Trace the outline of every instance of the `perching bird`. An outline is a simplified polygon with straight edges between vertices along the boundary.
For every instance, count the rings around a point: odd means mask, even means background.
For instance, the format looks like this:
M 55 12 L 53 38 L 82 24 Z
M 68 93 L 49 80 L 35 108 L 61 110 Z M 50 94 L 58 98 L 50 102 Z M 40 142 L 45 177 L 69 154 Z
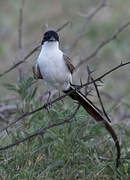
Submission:
M 95 107 L 92 102 L 79 91 L 71 85 L 72 83 L 72 72 L 73 74 L 75 68 L 74 67 L 71 63 L 71 62 L 70 58 L 63 53 L 59 48 L 59 37 L 57 33 L 57 32 L 51 30 L 46 32 L 45 33 L 42 40 L 42 46 L 41 51 L 38 58 L 33 67 L 34 78 L 37 79 L 43 79 L 47 87 L 49 92 L 49 96 L 48 101 L 49 102 L 54 94 L 61 91 L 65 93 L 68 93 L 70 97 L 74 100 L 78 101 L 89 114 L 97 121 L 102 121 L 102 122 L 111 135 L 114 141 L 117 148 L 117 158 L 116 165 L 118 168 L 120 156 L 120 149 L 119 142 L 117 136 L 115 132 L 112 128 L 110 124 L 101 114 Z

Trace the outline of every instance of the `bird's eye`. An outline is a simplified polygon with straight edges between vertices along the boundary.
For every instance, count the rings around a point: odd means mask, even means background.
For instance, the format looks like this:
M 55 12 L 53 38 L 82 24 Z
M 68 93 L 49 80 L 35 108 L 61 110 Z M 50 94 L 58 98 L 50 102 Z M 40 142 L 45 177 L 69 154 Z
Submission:
M 48 41 L 50 38 L 50 36 L 48 35 L 45 37 Z

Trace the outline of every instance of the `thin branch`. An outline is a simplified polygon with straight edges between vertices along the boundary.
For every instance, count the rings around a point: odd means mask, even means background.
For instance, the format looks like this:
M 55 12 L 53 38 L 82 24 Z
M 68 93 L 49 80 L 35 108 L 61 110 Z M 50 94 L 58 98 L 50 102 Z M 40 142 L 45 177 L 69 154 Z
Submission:
M 93 72 L 89 71 L 88 66 L 87 67 L 88 76 L 87 79 L 87 83 L 91 82 L 90 81 L 90 74 Z M 89 86 L 85 86 L 85 93 L 86 97 L 89 93 L 90 91 L 91 93 L 91 89 L 89 92 L 88 87 Z
M 70 122 L 72 118 L 74 118 L 78 111 L 80 107 L 79 103 L 76 109 L 70 116 L 70 118 L 69 116 L 66 120 L 56 123 L 52 123 L 54 124 L 49 125 L 46 127 L 40 130 L 39 130 L 32 134 L 27 136 L 27 137 L 17 141 L 16 142 L 4 147 L 2 147 L 1 146 L 0 151 L 8 149 L 14 146 L 19 145 L 19 144 L 31 139 L 36 136 L 41 135 L 43 135 L 47 130 L 57 126 L 64 125 L 62 124 L 69 123 Z
M 41 44 L 38 45 L 34 48 L 32 48 L 34 49 L 30 51 L 23 59 L 19 60 L 20 61 L 14 64 L 9 68 L 2 73 L 0 74 L 0 78 L 1 77 L 10 72 L 16 68 L 20 65 L 26 62 L 30 56 L 34 54 L 41 46 Z M 66 23 L 62 25 L 62 26 L 57 29 L 58 32 L 62 30 L 64 28 L 69 25 L 69 22 L 66 22 Z
M 95 71 L 90 71 L 89 66 L 87 66 L 88 78 L 87 84 L 88 83 L 89 83 L 91 79 L 91 74 Z M 102 114 L 102 111 L 96 106 L 95 105 L 95 104 L 90 101 L 90 102 L 92 105 L 93 106 L 94 106 L 97 111 L 100 111 L 98 112 Z M 86 85 L 85 88 L 89 86 L 87 85 Z M 88 98 L 88 100 L 89 100 L 89 99 Z
M 56 32 L 59 32 L 70 24 L 72 22 L 67 21 L 66 23 L 61 26 L 62 27 L 57 28 Z
M 26 62 L 29 57 L 33 54 L 35 53 L 33 52 L 35 52 L 42 46 L 40 45 L 37 46 L 31 51 L 22 59 L 18 62 L 13 65 L 2 73 L 0 74 L 0 78 L 1 77 L 8 73 L 16 68 L 20 65 Z
M 22 37 L 23 23 L 23 11 L 25 0 L 21 0 L 22 2 L 22 4 L 19 10 L 19 21 L 18 34 L 18 45 L 19 49 L 22 49 Z
M 88 83 L 86 83 L 82 85 L 84 87 L 90 84 L 93 84 L 93 82 L 97 82 L 98 81 L 102 82 L 102 79 L 106 76 L 113 72 L 121 67 L 125 66 L 129 64 L 130 64 L 130 61 L 129 61 L 125 63 L 122 63 L 121 61 L 121 63 L 108 71 L 94 80 L 95 81 L 91 81 Z
M 33 111 L 29 112 L 23 114 L 17 118 L 15 118 L 17 119 L 2 129 L 0 131 L 1 132 L 5 130 L 6 130 L 17 122 L 24 118 L 24 117 L 29 116 L 35 113 L 44 109 L 45 107 L 46 109 L 46 105 L 44 103 L 44 105 L 38 108 Z M 128 63 L 122 63 L 108 71 L 104 74 L 93 81 L 90 82 L 83 85 L 81 85 L 83 86 L 78 88 L 80 89 L 93 83 L 94 82 L 99 81 L 103 78 L 117 69 L 119 69 L 119 68 L 128 64 L 130 64 L 130 62 L 126 62 Z M 75 90 L 72 90 L 72 91 L 61 96 L 57 98 L 51 102 L 53 104 L 61 100 L 73 92 Z
M 18 45 L 20 58 L 23 58 L 22 50 L 23 48 L 22 38 L 23 26 L 23 12 L 25 0 L 21 0 L 21 6 L 19 10 L 19 19 L 18 34 Z M 18 70 L 19 74 L 19 79 L 21 80 L 23 75 L 22 74 L 22 69 L 20 66 Z
M 88 61 L 92 58 L 97 55 L 98 51 L 113 40 L 116 39 L 119 34 L 126 28 L 130 25 L 130 22 L 129 22 L 125 24 L 118 29 L 115 34 L 106 40 L 102 42 L 92 54 L 77 64 L 76 69 L 80 66 Z M 15 64 L 13 65 L 2 73 L 0 74 L 0 78 L 1 77 L 6 74 L 18 67 L 19 65 L 25 63 L 29 57 L 41 47 L 41 45 L 36 46 L 32 51 L 31 51 L 21 60 Z
M 23 114 L 17 118 L 14 120 L 16 121 L 14 121 L 2 129 L 1 128 L 0 133 L 5 130 L 6 130 L 13 125 L 22 119 L 35 113 L 44 109 L 47 109 L 45 108 L 47 107 L 45 103 L 44 105 L 38 108 L 33 111 L 29 112 L 27 112 Z M 73 92 L 72 90 L 71 92 L 70 92 L 59 97 L 52 101 L 51 104 L 53 104 L 61 100 Z
M 103 0 L 99 6 L 93 10 L 94 11 L 90 13 L 85 19 L 85 21 L 81 28 L 77 34 L 75 39 L 74 40 L 72 44 L 67 50 L 71 51 L 77 44 L 80 39 L 84 34 L 87 26 L 92 19 L 94 16 L 95 18 L 95 16 L 100 10 L 106 6 L 106 0 Z
M 129 26 L 130 26 L 130 22 L 128 22 L 126 23 L 117 29 L 117 30 L 112 36 L 105 40 L 101 42 L 98 46 L 95 51 L 92 52 L 89 56 L 82 60 L 77 64 L 75 68 L 77 69 L 78 68 L 82 65 L 87 62 L 91 59 L 97 55 L 97 54 L 101 49 L 112 41 L 116 39 L 118 35 L 122 32 Z
M 111 121 L 106 112 L 101 98 L 100 94 L 98 90 L 98 88 L 96 84 L 96 83 L 92 77 L 91 76 L 91 80 L 92 80 L 96 90 L 99 101 L 102 108 L 102 110 L 108 121 L 111 122 Z

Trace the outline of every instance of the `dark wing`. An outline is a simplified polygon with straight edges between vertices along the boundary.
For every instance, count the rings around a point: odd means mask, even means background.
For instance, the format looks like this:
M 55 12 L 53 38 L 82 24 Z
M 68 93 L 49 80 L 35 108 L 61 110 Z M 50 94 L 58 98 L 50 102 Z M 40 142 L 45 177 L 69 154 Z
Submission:
M 68 56 L 67 56 L 64 54 L 63 57 L 68 68 L 72 75 L 73 71 L 74 73 L 75 67 L 72 65 L 71 60 Z
M 42 74 L 41 74 L 39 66 L 37 62 L 36 61 L 32 68 L 33 72 L 33 75 L 35 79 L 43 79 Z

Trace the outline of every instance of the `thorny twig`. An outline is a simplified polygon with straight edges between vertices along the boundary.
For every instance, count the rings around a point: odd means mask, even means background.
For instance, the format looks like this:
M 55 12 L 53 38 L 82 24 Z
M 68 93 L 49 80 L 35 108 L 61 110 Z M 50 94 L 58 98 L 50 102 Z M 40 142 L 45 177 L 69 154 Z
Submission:
M 29 116 L 35 113 L 44 109 L 45 107 L 46 109 L 46 105 L 44 103 L 44 105 L 38 108 L 33 111 L 29 112 L 23 114 L 17 118 L 15 118 L 17 119 L 2 129 L 0 131 L 1 132 L 7 129 L 13 125 L 17 122 L 24 118 L 24 117 Z M 82 87 L 80 87 L 80 89 L 95 82 L 100 81 L 101 81 L 102 77 L 103 78 L 117 69 L 118 69 L 123 66 L 125 66 L 129 64 L 130 64 L 130 62 L 126 62 L 128 63 L 122 63 L 113 68 L 97 78 L 95 80 L 88 83 L 82 85 Z M 73 92 L 73 91 L 70 92 L 65 94 L 57 98 L 50 103 L 53 104 L 61 100 Z
M 30 135 L 23 139 L 16 141 L 16 142 L 5 147 L 0 148 L 0 150 L 5 150 L 16 145 L 25 141 L 32 138 L 33 137 L 39 135 L 44 134 L 46 130 L 56 126 L 63 125 L 61 124 L 67 123 L 74 117 L 77 112 L 78 108 L 79 110 L 80 104 L 77 109 L 68 119 L 58 123 L 55 123 L 44 128 L 31 135 Z M 92 54 L 77 65 L 77 67 L 78 67 L 88 60 L 95 56 L 101 48 L 102 48 L 111 41 L 115 39 L 119 33 L 121 33 L 125 27 L 126 28 L 129 24 L 130 26 L 130 22 L 118 29 L 118 31 L 116 33 L 105 41 L 100 44 L 97 48 Z M 119 163 L 120 153 L 120 148 L 118 140 L 116 135 L 110 124 L 108 123 L 104 120 L 102 120 L 106 128 L 110 133 L 112 136 L 114 140 L 118 151 L 117 158 L 117 167 Z M 101 81 L 102 78 L 115 70 L 120 67 L 130 63 L 130 62 L 126 62 L 128 63 L 122 63 L 116 67 L 106 73 L 95 80 L 92 79 L 92 81 L 85 84 L 88 85 L 94 83 L 97 81 Z M 7 130 L 7 128 L 21 119 L 26 116 L 28 116 L 36 112 L 41 110 L 47 106 L 45 105 L 43 105 L 43 106 L 31 112 L 28 112 L 22 115 L 16 120 L 7 127 L 6 127 L 2 130 Z M 1 76 L 12 70 L 16 67 L 25 62 L 27 59 L 21 61 L 23 62 L 22 63 L 20 62 L 16 64 L 6 71 L 0 75 Z M 66 96 L 73 92 L 69 92 L 69 93 L 58 98 L 53 101 L 52 103 L 54 103 L 62 99 Z M 27 54 L 27 58 L 31 55 L 29 53 L 29 56 Z M 39 47 L 36 47 L 36 49 L 39 48 L 40 46 L 39 44 Z M 33 53 L 31 52 L 33 54 L 35 52 L 33 49 Z M 83 86 L 82 84 L 81 89 Z
M 102 108 L 102 110 L 108 121 L 111 122 L 111 121 L 106 112 L 102 102 L 100 94 L 98 90 L 98 88 L 96 84 L 97 83 L 93 81 L 95 80 L 91 77 L 91 81 L 92 80 L 96 90 L 100 104 Z
M 79 103 L 76 109 L 70 116 L 70 118 L 69 116 L 66 120 L 56 123 L 54 123 L 45 127 L 45 128 L 39 130 L 32 134 L 27 136 L 27 137 L 17 141 L 16 142 L 4 147 L 2 147 L 1 146 L 0 151 L 8 149 L 19 144 L 31 139 L 36 136 L 41 135 L 43 135 L 46 131 L 47 130 L 54 127 L 62 125 L 66 123 L 68 123 L 74 118 L 78 111 L 80 107 L 80 105 Z
M 93 82 L 95 88 L 99 101 L 102 108 L 102 110 L 108 121 L 111 122 L 111 121 L 107 114 L 103 105 L 101 97 L 96 83 L 91 75 L 91 72 L 89 66 L 87 66 L 87 68 L 89 76 Z
M 87 84 L 88 83 L 89 83 L 91 79 L 91 74 L 95 71 L 90 71 L 89 66 L 87 66 L 88 78 Z M 95 110 L 96 108 L 98 112 L 99 110 L 99 113 L 102 113 L 100 109 L 96 106 L 95 105 L 95 104 L 90 101 L 90 102 L 95 108 Z M 85 86 L 85 91 L 87 87 L 88 89 L 88 85 Z M 89 99 L 88 98 L 88 100 L 89 100 Z
M 99 115 L 96 111 L 94 112 L 93 113 L 93 108 L 91 107 L 89 103 L 87 103 L 87 105 L 89 108 L 90 109 L 86 109 L 89 114 L 92 115 L 92 116 L 95 120 L 99 122 L 100 120 L 103 123 L 107 131 L 109 132 L 113 139 L 116 147 L 117 149 L 116 167 L 120 166 L 119 165 L 120 155 L 120 147 L 118 139 L 116 134 L 112 127 L 102 116 L 102 114 L 101 116 L 99 112 Z M 22 115 L 22 116 L 17 119 L 17 121 L 21 119 L 22 118 L 26 116 L 28 116 L 36 112 L 42 110 L 40 109 L 46 108 L 46 105 L 43 106 L 31 112 L 26 113 Z M 25 139 L 27 138 L 20 140 L 13 144 L 11 144 L 5 147 L 1 148 L 0 149 L 0 150 L 4 150 L 9 148 L 15 145 L 20 144 L 18 143 L 22 141 L 23 142 L 28 139 Z M 65 95 L 71 95 L 72 92 L 76 92 L 75 91 L 75 89 L 71 89 L 73 90 L 71 91 L 72 90 L 68 91 L 69 92 Z M 57 101 L 62 99 L 62 98 L 66 96 L 61 96 L 63 97 L 60 97 L 54 100 L 53 103 Z M 39 135 L 39 133 L 35 133 L 32 135 L 30 135 L 29 138 L 31 138 L 35 135 L 34 134 Z M 51 127 L 48 128 L 50 128 L 54 127 L 54 124 L 52 124 Z M 7 128 L 3 129 L 6 130 L 7 130 Z M 41 132 L 44 133 L 45 129 L 44 131 Z M 117 66 L 120 67 L 120 66 L 121 65 Z M 16 121 L 14 122 L 13 123 L 17 122 Z M 108 71 L 111 72 L 113 71 Z M 92 82 L 94 83 L 93 80 Z M 81 88 L 83 87 L 82 85 Z M 126 66 L 126 63 L 125 64 Z M 101 78 L 100 79 L 101 81 Z
M 83 84 L 82 86 L 84 87 L 90 84 L 93 84 L 93 82 L 97 82 L 98 81 L 102 82 L 102 79 L 109 74 L 113 72 L 121 67 L 125 66 L 129 64 L 130 64 L 130 61 L 129 61 L 125 63 L 122 62 L 118 65 L 106 72 L 102 75 L 97 78 L 93 81 L 91 81 L 88 83 Z

